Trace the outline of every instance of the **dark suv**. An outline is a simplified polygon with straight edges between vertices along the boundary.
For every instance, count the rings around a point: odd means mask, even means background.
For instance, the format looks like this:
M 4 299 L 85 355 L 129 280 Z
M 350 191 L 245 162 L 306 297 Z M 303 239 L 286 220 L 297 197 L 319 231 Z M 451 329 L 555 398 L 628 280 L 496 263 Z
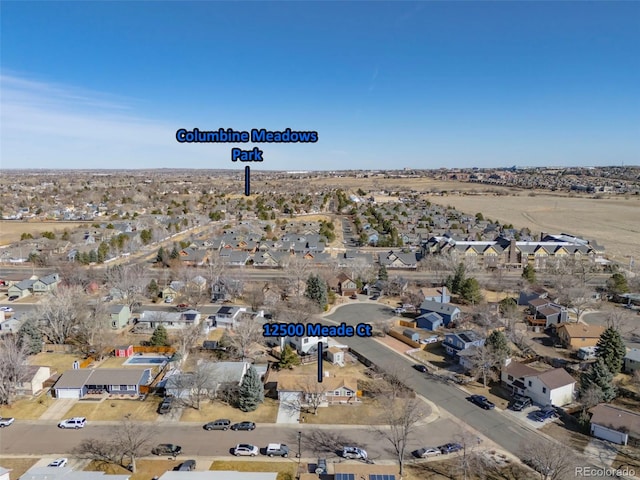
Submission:
M 495 408 L 495 404 L 487 399 L 485 396 L 481 395 L 471 395 L 468 399 L 468 400 L 484 409 L 488 410 L 493 409 Z
M 184 461 L 178 468 L 177 471 L 190 471 L 195 470 L 196 466 L 196 461 L 192 459 Z
M 532 405 L 532 401 L 530 397 L 522 396 L 516 396 L 518 397 L 514 397 L 514 399 L 510 407 L 513 411 L 521 411 L 526 408 L 531 406 Z
M 223 430 L 225 431 L 229 429 L 231 425 L 231 421 L 228 419 L 219 419 L 208 423 L 204 425 L 204 429 L 208 431 L 215 430 Z
M 247 421 L 243 422 L 237 423 L 231 426 L 231 430 L 244 430 L 249 431 L 253 430 L 257 427 L 256 426 L 254 422 L 248 422 Z
M 173 397 L 165 397 L 161 403 L 158 408 L 158 413 L 163 414 L 169 413 L 171 410 L 173 401 Z
M 151 453 L 154 455 L 165 455 L 176 456 L 181 453 L 181 446 L 173 444 L 160 444 L 152 449 Z

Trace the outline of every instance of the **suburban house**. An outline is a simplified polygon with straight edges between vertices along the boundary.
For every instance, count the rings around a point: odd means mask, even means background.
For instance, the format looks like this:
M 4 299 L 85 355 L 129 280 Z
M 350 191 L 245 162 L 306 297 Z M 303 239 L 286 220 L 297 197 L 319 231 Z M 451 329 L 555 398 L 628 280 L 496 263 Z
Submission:
M 545 328 L 562 323 L 567 322 L 568 318 L 568 313 L 567 308 L 552 302 L 545 298 L 536 298 L 528 302 L 529 310 L 533 318 L 530 323 L 537 325 L 544 326 Z
M 213 397 L 217 395 L 221 387 L 230 386 L 239 386 L 244 378 L 251 364 L 247 362 L 211 362 L 201 360 L 198 364 L 198 371 L 195 373 L 175 373 L 167 377 L 164 383 L 165 395 L 185 399 L 189 398 L 192 394 L 197 393 L 193 390 L 199 390 L 202 395 Z M 267 365 L 258 365 L 254 364 L 253 366 L 261 379 L 267 373 Z
M 531 288 L 520 291 L 518 300 L 516 305 L 523 306 L 529 305 L 532 300 L 539 299 L 546 299 L 548 296 L 548 291 L 540 287 L 531 287 Z
M 450 303 L 451 299 L 450 295 L 446 287 L 444 285 L 443 287 L 433 288 L 422 288 L 421 291 L 424 296 L 424 300 L 427 301 L 437 302 L 445 304 Z
M 398 269 L 417 269 L 417 258 L 415 252 L 409 252 L 393 251 L 393 250 L 386 253 L 381 253 L 379 256 L 379 265 L 383 265 L 387 268 Z
M 562 368 L 550 369 L 545 371 L 541 371 L 528 365 L 517 362 L 511 362 L 501 370 L 501 382 L 515 393 L 530 397 L 534 403 L 545 406 L 546 405 L 563 406 L 572 402 L 574 398 L 574 391 L 576 382 L 570 374 Z
M 26 279 L 21 281 L 10 286 L 9 287 L 7 292 L 9 297 L 16 296 L 20 298 L 26 297 L 32 293 L 32 288 L 35 281 L 34 279 Z
M 334 473 L 333 480 L 398 480 L 402 478 L 399 474 L 399 470 L 397 465 L 363 464 L 356 464 L 347 462 L 343 463 L 334 463 L 333 466 Z M 302 476 L 300 480 L 306 480 Z
M 600 404 L 588 410 L 591 414 L 590 425 L 591 425 L 590 432 L 592 436 L 621 445 L 627 445 L 630 438 L 637 441 L 640 440 L 640 414 L 608 404 Z
M 58 273 L 53 273 L 40 278 L 34 281 L 32 287 L 33 293 L 47 293 L 52 291 L 56 289 L 59 282 L 60 281 Z
M 317 351 L 319 343 L 322 343 L 325 350 L 328 345 L 328 337 L 308 336 L 303 336 L 301 337 L 286 337 L 285 342 L 289 344 L 293 348 L 301 355 L 306 355 L 314 353 Z
M 444 326 L 448 326 L 452 322 L 456 322 L 459 318 L 461 314 L 461 310 L 454 305 L 431 300 L 424 300 L 419 307 L 420 315 L 425 315 L 429 313 L 437 313 L 442 319 Z
M 109 307 L 110 319 L 110 327 L 113 329 L 119 329 L 125 327 L 128 323 L 131 316 L 131 312 L 128 305 L 113 305 Z
M 16 333 L 20 328 L 23 322 L 19 314 L 15 314 L 8 318 L 6 318 L 5 312 L 0 312 L 0 333 Z
M 82 398 L 88 393 L 95 392 L 135 396 L 140 394 L 140 387 L 149 383 L 151 379 L 151 369 L 137 369 L 121 368 L 119 369 L 74 369 L 64 372 L 53 387 L 56 398 L 72 398 L 77 399 Z
M 353 377 L 325 377 L 320 384 L 315 377 L 305 375 L 279 375 L 277 381 L 277 389 L 280 401 L 287 403 L 296 403 L 299 405 L 304 405 L 309 403 L 313 396 L 319 395 L 320 406 L 327 406 L 333 404 L 347 404 L 360 402 L 357 396 L 357 379 Z
M 3 467 L 0 466 L 0 480 L 10 480 L 10 472 L 13 470 L 11 469 L 7 469 Z
M 109 474 L 99 471 L 75 471 L 68 467 L 45 467 L 33 467 L 26 471 L 18 480 L 129 480 L 130 474 L 119 475 L 113 474 Z
M 449 333 L 445 334 L 445 338 L 442 344 L 445 348 L 446 353 L 451 356 L 457 357 L 458 353 L 474 346 L 479 347 L 483 346 L 485 342 L 485 338 L 481 337 L 479 334 L 472 330 L 467 330 L 455 333 Z
M 624 358 L 623 371 L 627 373 L 631 374 L 640 368 L 640 349 L 634 348 L 628 351 Z
M 222 306 L 213 316 L 212 327 L 223 328 L 229 328 L 231 329 L 236 328 L 241 317 L 241 314 L 247 311 L 246 307 L 240 307 Z
M 43 366 L 27 365 L 25 368 L 25 373 L 22 382 L 19 383 L 17 387 L 17 393 L 25 395 L 35 395 L 44 389 L 43 385 L 46 380 L 51 377 L 51 371 L 49 366 Z
M 443 317 L 437 313 L 432 312 L 421 315 L 415 319 L 416 327 L 432 331 L 436 330 L 444 325 Z
M 182 312 L 147 311 L 142 312 L 136 323 L 140 327 L 153 330 L 158 326 L 161 325 L 168 329 L 176 329 L 185 328 L 192 325 L 198 325 L 200 322 L 200 313 L 194 310 Z
M 329 281 L 329 287 L 336 293 L 343 296 L 349 296 L 357 293 L 357 286 L 355 282 L 344 273 L 341 273 Z
M 594 325 L 590 325 L 579 323 L 563 323 L 557 327 L 557 334 L 561 341 L 567 348 L 576 349 L 584 347 L 595 347 L 600 338 L 600 337 L 605 330 L 605 326 Z
M 278 472 L 251 472 L 229 471 L 224 470 L 216 471 L 180 471 L 170 470 L 163 473 L 157 480 L 277 480 Z M 103 479 L 110 480 L 112 479 Z

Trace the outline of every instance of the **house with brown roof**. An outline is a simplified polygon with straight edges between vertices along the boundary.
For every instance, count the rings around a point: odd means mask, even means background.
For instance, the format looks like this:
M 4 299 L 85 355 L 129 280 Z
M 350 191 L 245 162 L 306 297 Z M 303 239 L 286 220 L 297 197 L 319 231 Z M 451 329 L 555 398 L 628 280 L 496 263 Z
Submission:
M 562 406 L 571 403 L 573 400 L 576 381 L 573 378 L 567 371 L 562 368 L 543 370 L 539 370 L 528 365 L 517 362 L 511 362 L 501 370 L 501 380 L 504 385 L 511 389 L 514 393 L 530 397 L 534 403 L 545 406 L 546 405 Z
M 329 281 L 329 287 L 335 292 L 341 295 L 345 296 L 349 296 L 357 293 L 357 286 L 355 282 L 349 277 L 344 273 L 341 272 L 335 277 Z
M 588 410 L 592 414 L 590 422 L 591 426 L 590 430 L 592 436 L 618 444 L 627 445 L 630 438 L 640 441 L 640 414 L 607 404 L 600 404 Z
M 596 346 L 602 334 L 605 330 L 605 326 L 594 325 L 590 325 L 579 323 L 561 323 L 557 329 L 557 334 L 561 341 L 567 348 L 576 349 L 584 347 L 591 347 Z
M 309 402 L 311 396 L 317 395 L 321 395 L 320 406 L 327 406 L 333 404 L 343 404 L 360 403 L 360 400 L 357 395 L 357 379 L 354 377 L 325 377 L 320 384 L 315 376 L 303 375 L 279 375 L 277 379 L 277 389 L 280 401 L 286 401 L 291 402 L 292 394 L 297 394 L 299 402 L 303 405 Z

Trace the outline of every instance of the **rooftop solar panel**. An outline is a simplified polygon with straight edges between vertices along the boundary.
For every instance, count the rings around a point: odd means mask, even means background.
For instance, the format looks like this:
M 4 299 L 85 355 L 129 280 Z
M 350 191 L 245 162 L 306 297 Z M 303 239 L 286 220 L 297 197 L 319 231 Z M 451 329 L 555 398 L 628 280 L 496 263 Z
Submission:
M 355 480 L 355 474 L 349 473 L 337 473 L 335 476 L 335 480 Z

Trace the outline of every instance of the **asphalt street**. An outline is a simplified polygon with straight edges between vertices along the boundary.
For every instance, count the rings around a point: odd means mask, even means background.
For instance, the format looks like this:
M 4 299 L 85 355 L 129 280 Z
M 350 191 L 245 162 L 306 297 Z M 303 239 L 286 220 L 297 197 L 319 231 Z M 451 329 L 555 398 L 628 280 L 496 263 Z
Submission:
M 404 357 L 373 339 L 354 336 L 340 340 L 374 362 L 382 369 L 393 372 L 402 372 L 404 382 L 418 394 L 423 396 L 484 435 L 506 451 L 521 458 L 525 447 L 541 437 L 539 433 L 517 422 L 498 410 L 483 410 L 466 400 L 467 394 L 455 386 L 414 370 L 408 357 Z M 350 304 L 340 308 L 326 318 L 333 322 L 344 322 L 351 325 L 391 316 L 392 312 L 389 308 L 376 304 Z M 576 466 L 592 465 L 584 456 L 577 454 L 572 460 Z

